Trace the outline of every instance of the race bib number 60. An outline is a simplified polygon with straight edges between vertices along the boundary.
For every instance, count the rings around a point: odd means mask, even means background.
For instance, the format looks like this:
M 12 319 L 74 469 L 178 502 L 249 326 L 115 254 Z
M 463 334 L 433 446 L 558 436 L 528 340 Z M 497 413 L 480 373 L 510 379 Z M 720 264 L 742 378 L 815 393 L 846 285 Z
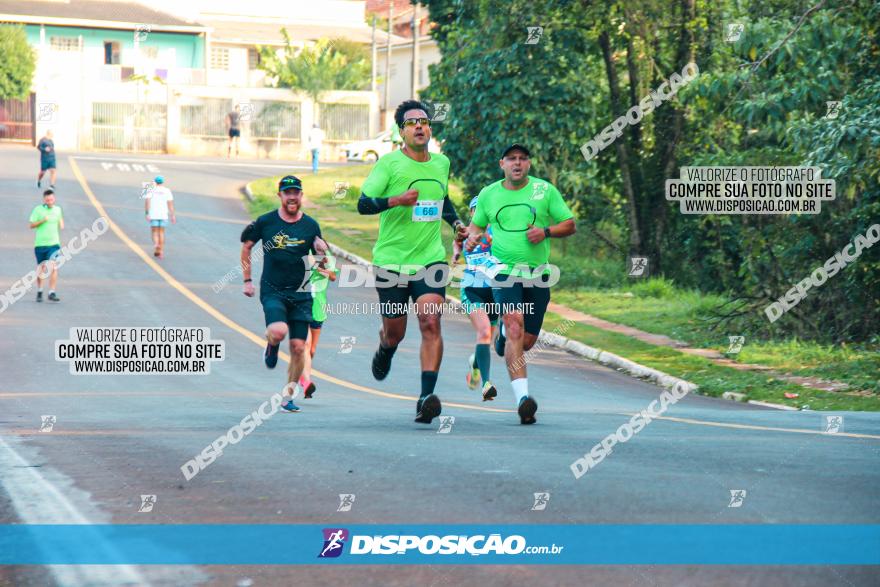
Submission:
M 440 220 L 442 204 L 443 200 L 418 200 L 413 207 L 412 220 L 416 222 L 431 222 Z

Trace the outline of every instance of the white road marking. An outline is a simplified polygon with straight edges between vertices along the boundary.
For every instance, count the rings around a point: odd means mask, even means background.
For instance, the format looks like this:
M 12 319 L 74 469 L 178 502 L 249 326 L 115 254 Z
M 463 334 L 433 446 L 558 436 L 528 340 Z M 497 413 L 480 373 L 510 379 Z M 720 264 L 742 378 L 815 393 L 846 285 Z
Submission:
M 159 173 L 159 168 L 154 165 L 150 164 L 145 165 L 132 163 L 131 165 L 123 162 L 118 162 L 102 161 L 101 163 L 102 167 L 105 171 L 110 169 L 115 166 L 118 171 L 143 173 L 147 172 L 152 173 Z
M 21 521 L 25 524 L 77 524 L 88 525 L 93 523 L 75 507 L 65 494 L 43 476 L 42 472 L 26 460 L 0 436 L 0 469 L 4 472 L 0 481 Z M 134 565 L 46 565 L 61 586 L 86 585 L 93 586 L 150 585 Z M 115 548 L 96 534 L 91 544 L 95 549 L 114 554 Z M 68 481 L 61 473 L 52 471 L 52 475 Z

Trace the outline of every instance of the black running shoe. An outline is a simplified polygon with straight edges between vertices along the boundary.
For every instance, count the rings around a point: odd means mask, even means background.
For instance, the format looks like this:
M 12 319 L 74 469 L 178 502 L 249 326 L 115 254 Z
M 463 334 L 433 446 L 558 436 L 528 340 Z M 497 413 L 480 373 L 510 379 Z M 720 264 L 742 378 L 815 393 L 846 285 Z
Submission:
M 267 343 L 264 353 L 263 357 L 267 368 L 272 369 L 276 367 L 278 361 L 278 357 L 279 349 L 280 345 L 272 345 Z
M 43 302 L 43 292 L 39 291 L 37 293 L 36 302 L 41 303 L 39 302 Z
M 502 332 L 503 328 L 499 328 L 498 336 L 495 341 L 494 347 L 496 352 L 500 357 L 504 357 L 506 341 L 506 339 Z
M 49 301 L 56 302 L 60 302 L 60 297 L 54 292 L 50 292 L 47 298 Z
M 521 420 L 521 424 L 527 425 L 536 423 L 536 419 L 534 416 L 538 407 L 537 402 L 529 396 L 525 396 L 519 403 L 518 410 L 518 414 Z
M 417 405 L 417 415 L 415 419 L 415 422 L 430 424 L 434 418 L 440 415 L 442 411 L 442 406 L 438 396 L 431 394 L 423 398 L 419 398 Z
M 492 383 L 488 381 L 483 385 L 482 392 L 483 401 L 492 401 L 497 395 L 497 390 Z
M 377 350 L 372 360 L 372 373 L 374 378 L 380 381 L 385 379 L 390 370 L 391 362 L 391 357 L 386 353 L 381 353 L 381 348 Z
M 312 382 L 311 381 L 306 389 L 305 388 L 304 397 L 306 399 L 311 399 L 313 395 L 316 390 L 316 385 Z

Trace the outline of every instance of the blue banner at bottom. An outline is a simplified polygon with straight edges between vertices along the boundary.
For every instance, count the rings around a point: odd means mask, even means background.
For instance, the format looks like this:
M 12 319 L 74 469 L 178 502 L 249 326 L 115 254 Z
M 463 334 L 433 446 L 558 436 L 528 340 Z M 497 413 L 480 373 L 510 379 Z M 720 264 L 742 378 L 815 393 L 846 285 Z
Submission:
M 307 564 L 453 564 L 678 565 L 880 565 L 880 525 L 353 525 L 339 526 L 315 525 L 0 525 L 0 565 L 89 564 L 298 565 Z

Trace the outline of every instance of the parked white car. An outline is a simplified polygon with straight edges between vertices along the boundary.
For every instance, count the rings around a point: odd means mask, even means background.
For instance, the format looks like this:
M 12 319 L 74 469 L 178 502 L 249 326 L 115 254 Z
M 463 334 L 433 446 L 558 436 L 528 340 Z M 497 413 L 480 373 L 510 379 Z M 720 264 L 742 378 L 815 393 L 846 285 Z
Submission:
M 394 147 L 392 140 L 392 130 L 385 130 L 374 138 L 350 143 L 341 146 L 340 149 L 346 153 L 348 160 L 353 160 L 373 163 L 381 156 L 390 153 Z M 429 142 L 429 152 L 441 153 L 440 145 L 434 138 Z

